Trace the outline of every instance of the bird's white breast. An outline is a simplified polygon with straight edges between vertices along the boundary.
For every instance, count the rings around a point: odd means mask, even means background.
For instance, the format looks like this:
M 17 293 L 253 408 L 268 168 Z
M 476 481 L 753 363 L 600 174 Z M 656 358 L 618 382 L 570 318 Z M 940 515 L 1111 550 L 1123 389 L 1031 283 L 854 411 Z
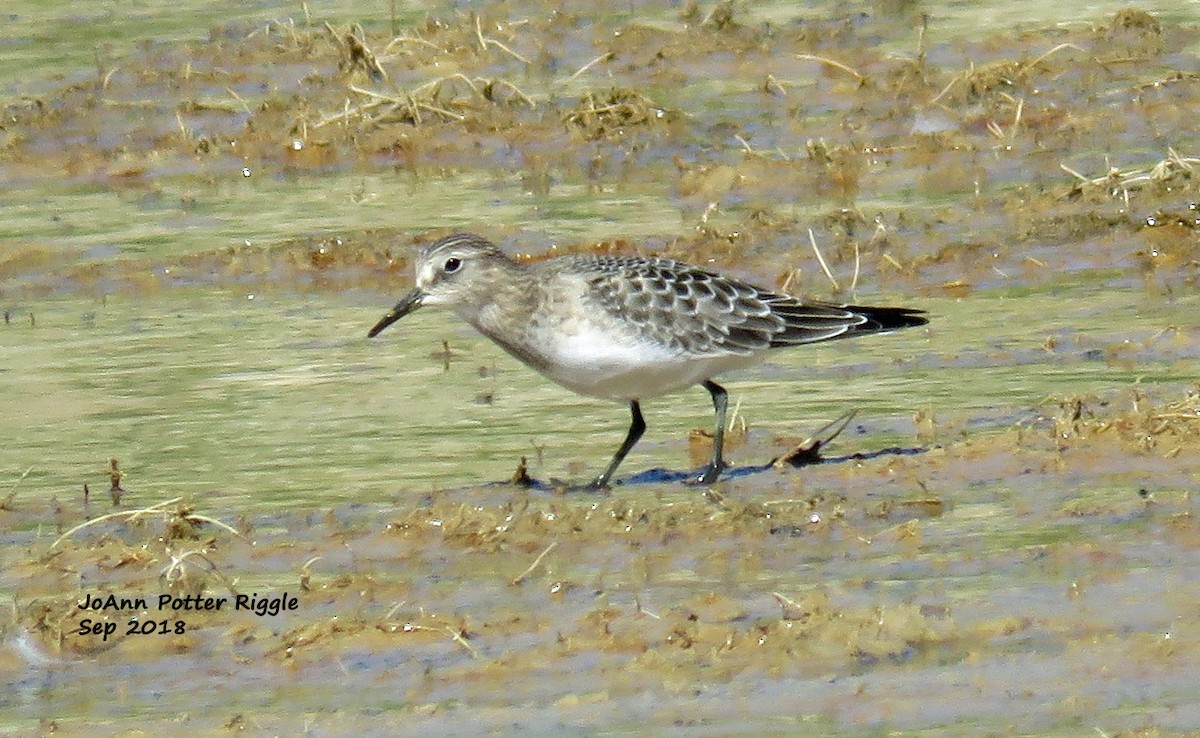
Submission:
M 544 290 L 545 299 L 531 312 L 511 310 L 508 301 L 496 300 L 476 311 L 461 313 L 473 325 L 517 358 L 559 384 L 582 395 L 622 401 L 646 399 L 682 390 L 729 370 L 758 363 L 762 354 L 719 353 L 701 356 L 652 339 L 653 332 L 641 331 L 584 298 L 587 286 L 584 280 L 576 275 L 557 274 Z
M 540 353 L 544 363 L 539 369 L 552 380 L 578 393 L 590 396 L 625 401 L 655 397 L 691 387 L 722 372 L 756 363 L 758 357 L 735 355 L 701 356 L 687 354 L 671 347 L 643 339 L 619 324 L 610 325 L 587 318 L 580 318 L 561 325 L 558 329 L 540 332 Z

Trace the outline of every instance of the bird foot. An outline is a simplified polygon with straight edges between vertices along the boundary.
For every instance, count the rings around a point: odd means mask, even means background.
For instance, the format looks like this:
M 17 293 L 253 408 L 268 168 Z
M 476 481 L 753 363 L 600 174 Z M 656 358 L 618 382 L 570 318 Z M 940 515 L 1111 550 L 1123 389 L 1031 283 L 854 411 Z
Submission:
M 686 481 L 685 484 L 692 486 L 703 486 L 710 485 L 716 482 L 723 471 L 728 468 L 728 464 L 723 461 L 713 464 L 707 465 L 701 474 L 697 477 Z
M 598 494 L 606 494 L 611 492 L 611 487 L 607 479 L 602 476 L 587 483 L 572 485 L 568 487 L 566 491 L 571 492 Z

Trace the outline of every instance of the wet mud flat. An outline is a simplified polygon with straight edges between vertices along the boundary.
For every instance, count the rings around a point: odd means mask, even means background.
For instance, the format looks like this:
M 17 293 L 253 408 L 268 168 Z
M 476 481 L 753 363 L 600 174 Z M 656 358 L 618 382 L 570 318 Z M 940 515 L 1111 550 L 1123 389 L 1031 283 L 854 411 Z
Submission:
M 499 730 L 551 732 L 711 730 L 772 733 L 950 729 L 965 734 L 1102 729 L 1111 734 L 1177 734 L 1200 720 L 1192 635 L 1200 624 L 1200 586 L 1193 575 L 1200 549 L 1196 504 L 1185 479 L 1151 493 L 1138 480 L 1195 475 L 1200 458 L 1197 394 L 1185 405 L 1157 406 L 1081 419 L 1070 410 L 1021 431 L 945 445 L 921 455 L 829 463 L 719 483 L 706 496 L 671 485 L 616 490 L 610 495 L 556 495 L 506 486 L 434 492 L 402 505 L 362 505 L 239 518 L 217 527 L 204 511 L 176 505 L 100 519 L 77 500 L 51 508 L 9 504 L 3 587 L 21 593 L 3 661 L 10 727 L 36 720 L 67 734 L 131 725 L 130 710 L 148 710 L 178 729 L 339 732 L 373 730 L 381 719 L 415 732 Z
M 381 720 L 414 733 L 491 730 L 548 733 L 687 731 L 848 734 L 886 729 L 983 734 L 1101 729 L 1120 735 L 1181 734 L 1200 720 L 1193 636 L 1200 624 L 1200 585 L 1194 576 L 1200 545 L 1193 486 L 1200 464 L 1199 393 L 1182 402 L 1108 411 L 1074 402 L 1022 429 L 944 444 L 921 454 L 850 459 L 741 477 L 701 493 L 672 484 L 619 488 L 608 495 L 556 494 L 505 485 L 432 492 L 389 505 L 357 505 L 220 519 L 178 502 L 150 509 L 112 508 L 107 494 L 41 506 L 8 499 L 2 585 L 20 596 L 5 630 L 8 729 L 33 726 L 70 735 L 131 727 L 148 718 L 180 730 L 338 733 L 376 730 Z
M 397 19 L 300 18 L 214 26 L 202 42 L 147 41 L 122 54 L 99 49 L 95 69 L 39 80 L 2 103 L 0 276 L 8 415 L 0 492 L 0 589 L 13 604 L 2 620 L 0 732 L 74 735 L 154 729 L 196 732 L 622 733 L 1178 735 L 1200 730 L 1200 541 L 1195 496 L 1200 483 L 1200 231 L 1194 126 L 1200 88 L 1195 21 L 1131 8 L 1054 25 L 955 30 L 903 2 L 797 17 L 777 8 L 720 3 L 605 17 L 596 9 L 437 11 Z M 663 254 L 714 266 L 808 295 L 929 307 L 934 321 L 900 360 L 861 359 L 884 378 L 869 432 L 837 439 L 823 463 L 732 476 L 706 492 L 641 476 L 600 496 L 471 481 L 504 478 L 528 452 L 530 473 L 544 481 L 607 453 L 615 424 L 564 452 L 553 434 L 497 465 L 474 457 L 501 434 L 444 422 L 446 462 L 395 403 L 384 431 L 358 390 L 389 378 L 362 346 L 327 334 L 364 329 L 410 280 L 412 248 L 458 226 L 482 230 L 525 259 L 572 251 Z M 416 329 L 389 360 L 437 370 L 438 406 L 511 414 L 510 397 L 469 337 Z M 748 402 L 749 433 L 731 435 L 737 464 L 765 461 L 794 442 L 760 427 Z M 234 356 L 284 347 L 306 362 L 353 366 L 343 374 L 242 367 Z M 844 392 L 832 370 L 779 361 L 772 373 Z M 264 502 L 271 459 L 284 459 L 293 503 Z M 295 408 L 324 430 L 319 443 L 302 439 L 275 406 Z M 518 430 L 565 425 L 560 396 Z M 666 447 L 680 465 L 689 441 L 677 427 Z M 215 356 L 227 364 L 193 380 L 186 369 Z M 252 440 L 280 425 L 286 430 L 269 450 Z M 167 422 L 178 405 L 204 422 Z M 140 435 L 172 438 L 157 451 Z

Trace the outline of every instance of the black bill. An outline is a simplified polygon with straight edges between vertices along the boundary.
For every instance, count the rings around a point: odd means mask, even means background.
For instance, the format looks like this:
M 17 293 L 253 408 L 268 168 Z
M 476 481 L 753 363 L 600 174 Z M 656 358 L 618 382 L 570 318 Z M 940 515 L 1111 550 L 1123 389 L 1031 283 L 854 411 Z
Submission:
M 382 317 L 368 333 L 368 338 L 373 338 L 390 325 L 420 307 L 425 295 L 420 289 L 414 288 L 408 293 L 386 314 Z

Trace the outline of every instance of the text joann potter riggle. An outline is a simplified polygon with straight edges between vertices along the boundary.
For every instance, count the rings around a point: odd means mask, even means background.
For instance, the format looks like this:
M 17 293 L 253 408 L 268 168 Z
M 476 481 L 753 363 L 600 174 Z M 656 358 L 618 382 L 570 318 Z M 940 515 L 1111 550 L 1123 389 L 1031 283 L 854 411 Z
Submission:
M 171 594 L 160 594 L 154 600 L 156 607 L 150 608 L 150 600 L 145 597 L 119 597 L 113 594 L 98 596 L 87 593 L 77 609 L 87 612 L 167 611 L 176 612 L 193 612 L 220 611 L 230 603 L 230 597 L 205 597 L 197 595 L 178 596 Z M 233 599 L 233 610 L 249 611 L 260 617 L 276 616 L 282 613 L 299 610 L 299 599 L 285 592 L 280 595 L 271 597 L 261 597 L 256 593 L 250 595 L 238 594 Z M 182 620 L 158 620 L 144 619 L 134 616 L 129 618 L 125 635 L 182 634 L 187 631 L 187 623 Z M 98 635 L 105 641 L 117 632 L 118 624 L 112 621 L 85 618 L 80 621 L 78 635 Z

